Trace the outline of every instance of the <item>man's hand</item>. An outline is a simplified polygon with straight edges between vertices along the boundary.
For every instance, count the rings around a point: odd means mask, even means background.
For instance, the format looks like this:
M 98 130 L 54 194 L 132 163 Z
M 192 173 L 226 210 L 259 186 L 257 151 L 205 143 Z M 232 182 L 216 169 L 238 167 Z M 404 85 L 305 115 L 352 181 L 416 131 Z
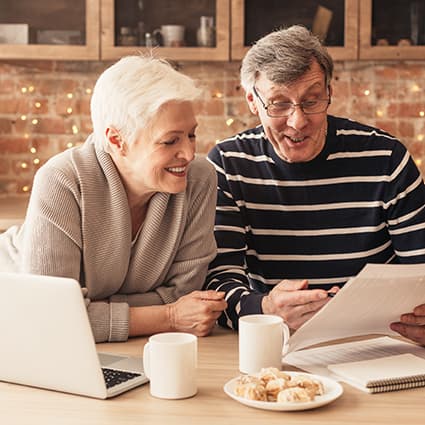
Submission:
M 225 292 L 207 291 L 195 291 L 180 298 L 175 302 L 169 305 L 169 320 L 173 330 L 181 332 L 188 332 L 200 336 L 205 336 L 210 333 L 222 311 L 227 307 L 227 303 L 224 299 Z
M 425 346 L 425 303 L 414 308 L 413 312 L 401 315 L 399 322 L 395 322 L 390 324 L 390 328 L 394 331 L 398 332 L 403 336 Z
M 283 280 L 273 288 L 267 296 L 263 298 L 262 303 L 263 314 L 272 314 L 281 316 L 291 329 L 297 329 L 305 322 L 309 319 L 330 300 L 326 291 L 321 289 L 316 289 L 308 290 L 308 280 Z M 335 287 L 331 291 L 336 293 L 339 288 Z

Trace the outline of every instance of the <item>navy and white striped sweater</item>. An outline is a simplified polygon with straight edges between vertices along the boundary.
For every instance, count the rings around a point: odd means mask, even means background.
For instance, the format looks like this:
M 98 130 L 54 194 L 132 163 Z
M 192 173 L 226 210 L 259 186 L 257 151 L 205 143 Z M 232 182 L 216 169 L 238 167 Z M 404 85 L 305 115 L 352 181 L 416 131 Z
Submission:
M 393 137 L 381 130 L 346 119 L 328 116 L 328 133 L 324 149 L 315 159 L 305 163 L 288 163 L 278 157 L 260 126 L 220 142 L 209 154 L 209 159 L 215 167 L 218 175 L 218 194 L 215 233 L 218 249 L 217 257 L 210 265 L 206 289 L 225 290 L 228 307 L 219 320 L 220 325 L 236 328 L 239 315 L 261 313 L 261 301 L 263 296 L 283 279 L 308 279 L 311 288 L 327 289 L 334 285 L 342 286 L 350 277 L 356 275 L 366 263 L 425 263 L 425 187 L 420 173 L 403 144 Z

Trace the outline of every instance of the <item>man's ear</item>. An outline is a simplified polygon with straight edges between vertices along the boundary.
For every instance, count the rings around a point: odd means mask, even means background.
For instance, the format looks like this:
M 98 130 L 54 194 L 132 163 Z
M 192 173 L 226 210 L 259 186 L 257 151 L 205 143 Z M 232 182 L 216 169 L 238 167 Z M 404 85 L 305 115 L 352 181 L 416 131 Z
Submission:
M 258 115 L 258 111 L 253 92 L 252 91 L 248 91 L 245 96 L 246 100 L 248 104 L 249 108 L 254 115 Z
M 106 138 L 108 141 L 111 150 L 115 152 L 123 152 L 123 151 L 125 147 L 125 143 L 122 138 L 121 135 L 118 130 L 117 130 L 113 127 L 107 127 L 105 133 Z

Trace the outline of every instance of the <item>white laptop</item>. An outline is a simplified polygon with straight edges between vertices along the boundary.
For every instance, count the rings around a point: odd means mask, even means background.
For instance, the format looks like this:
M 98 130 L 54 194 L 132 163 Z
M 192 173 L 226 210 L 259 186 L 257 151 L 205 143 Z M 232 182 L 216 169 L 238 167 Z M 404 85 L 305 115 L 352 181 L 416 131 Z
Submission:
M 1 340 L 0 361 L 0 380 L 20 384 L 104 399 L 114 396 L 147 382 L 147 378 L 143 372 L 141 358 L 124 357 L 105 353 L 98 355 L 79 283 L 73 279 L 13 273 L 0 273 L 0 336 Z

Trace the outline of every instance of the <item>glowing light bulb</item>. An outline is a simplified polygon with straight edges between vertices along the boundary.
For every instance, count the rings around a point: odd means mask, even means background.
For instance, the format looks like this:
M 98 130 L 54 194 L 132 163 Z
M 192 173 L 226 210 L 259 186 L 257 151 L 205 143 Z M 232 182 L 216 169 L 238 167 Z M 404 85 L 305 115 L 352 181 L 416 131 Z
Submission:
M 419 141 L 423 141 L 425 139 L 425 135 L 423 134 L 418 134 L 417 136 L 417 140 Z
M 35 154 L 37 151 L 35 147 L 31 147 L 30 150 L 31 153 Z
M 29 186 L 26 185 L 22 187 L 22 191 L 24 192 L 28 192 L 29 190 Z
M 72 126 L 72 130 L 73 134 L 78 134 L 79 131 L 77 126 L 75 124 L 73 125 Z
M 419 158 L 415 160 L 416 165 L 419 166 L 422 164 L 422 159 Z
M 411 91 L 414 92 L 420 92 L 421 90 L 420 86 L 417 84 L 413 84 L 411 88 Z
M 35 90 L 34 86 L 29 86 L 28 89 L 29 92 L 33 92 Z
M 371 95 L 369 94 L 371 93 L 369 89 L 366 89 L 364 92 L 365 95 L 367 96 Z
M 23 121 L 25 121 L 27 118 L 27 116 L 25 115 L 21 115 L 20 119 Z
M 39 122 L 38 119 L 34 119 L 31 121 L 33 125 L 39 124 L 37 123 Z
M 378 117 L 383 117 L 384 114 L 382 110 L 378 110 L 377 109 L 376 114 Z
M 37 165 L 40 163 L 40 159 L 39 158 L 35 158 L 33 161 L 34 164 Z
M 425 115 L 425 111 L 420 111 L 419 114 L 420 117 L 424 117 Z
M 72 99 L 73 97 L 73 93 L 67 93 L 67 97 L 68 99 Z
M 73 110 L 72 107 L 68 107 L 67 109 L 67 113 L 70 114 L 72 114 Z
M 28 90 L 27 87 L 22 87 L 21 90 L 22 93 L 27 93 Z
M 219 92 L 215 92 L 213 95 L 214 98 L 223 98 L 223 93 Z
M 28 168 L 28 164 L 26 162 L 22 162 L 21 164 L 21 168 L 23 169 L 27 169 Z
M 92 93 L 92 89 L 90 88 L 86 88 L 85 92 L 87 93 L 85 94 L 91 94 Z
M 68 142 L 70 143 L 67 143 L 66 147 L 68 148 L 72 148 L 73 147 L 73 143 L 72 142 Z
M 35 102 L 35 106 L 36 108 L 40 108 L 41 107 L 41 103 L 39 102 Z

